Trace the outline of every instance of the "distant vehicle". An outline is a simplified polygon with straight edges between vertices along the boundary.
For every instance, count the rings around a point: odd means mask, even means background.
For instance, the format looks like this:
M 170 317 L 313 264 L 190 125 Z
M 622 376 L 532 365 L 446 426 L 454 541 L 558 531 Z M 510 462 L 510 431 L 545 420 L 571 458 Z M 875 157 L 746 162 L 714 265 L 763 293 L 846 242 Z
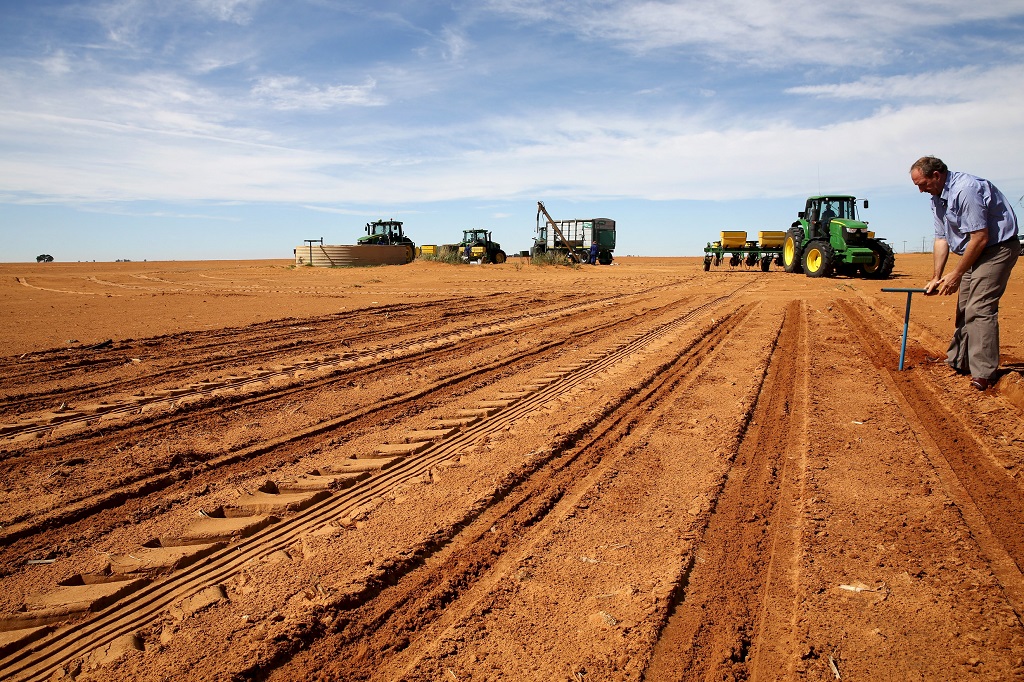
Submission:
M 402 222 L 393 220 L 379 220 L 365 224 L 366 236 L 358 238 L 357 245 L 404 245 L 408 247 L 408 263 L 415 258 L 415 244 L 409 237 L 404 234 Z
M 491 231 L 483 229 L 471 229 L 463 231 L 463 240 L 457 244 L 446 244 L 441 247 L 441 253 L 448 253 L 455 252 L 464 260 L 468 262 L 477 261 L 484 263 L 494 263 L 498 264 L 506 262 L 507 256 L 498 243 L 491 240 Z
M 530 253 L 531 257 L 550 252 L 562 254 L 568 261 L 584 263 L 589 262 L 592 245 L 597 244 L 597 263 L 604 265 L 611 264 L 616 241 L 616 222 L 608 218 L 592 218 L 554 221 L 542 203 L 538 202 L 536 234 Z
M 365 229 L 367 236 L 360 237 L 357 243 L 362 245 L 377 244 L 387 245 L 402 244 L 409 244 L 414 245 L 413 241 L 404 234 L 402 221 L 386 220 L 379 220 L 373 222 L 367 223 Z

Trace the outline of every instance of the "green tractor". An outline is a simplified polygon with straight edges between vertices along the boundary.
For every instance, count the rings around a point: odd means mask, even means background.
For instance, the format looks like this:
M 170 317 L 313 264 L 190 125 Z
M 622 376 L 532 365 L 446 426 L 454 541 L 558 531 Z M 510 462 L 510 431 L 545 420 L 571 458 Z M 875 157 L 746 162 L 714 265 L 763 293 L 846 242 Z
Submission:
M 493 263 L 500 264 L 506 262 L 507 257 L 499 243 L 492 241 L 490 231 L 481 229 L 464 230 L 462 241 L 458 244 L 447 244 L 442 246 L 440 250 L 442 254 L 446 253 L 457 252 L 461 259 L 466 262 L 479 261 L 483 263 Z
M 895 260 L 893 249 L 868 229 L 867 223 L 859 220 L 857 213 L 857 201 L 854 196 L 839 195 L 809 197 L 804 211 L 798 212 L 798 219 L 787 232 L 782 247 L 782 263 L 786 272 L 793 273 L 805 272 L 808 277 L 821 277 L 839 274 L 853 277 L 858 275 L 870 279 L 888 279 L 893 271 Z M 864 208 L 868 208 L 868 200 L 863 201 Z
M 398 245 L 405 246 L 408 251 L 407 262 L 411 262 L 415 257 L 415 245 L 411 238 L 404 234 L 402 221 L 380 220 L 365 224 L 366 236 L 357 238 L 357 245 Z

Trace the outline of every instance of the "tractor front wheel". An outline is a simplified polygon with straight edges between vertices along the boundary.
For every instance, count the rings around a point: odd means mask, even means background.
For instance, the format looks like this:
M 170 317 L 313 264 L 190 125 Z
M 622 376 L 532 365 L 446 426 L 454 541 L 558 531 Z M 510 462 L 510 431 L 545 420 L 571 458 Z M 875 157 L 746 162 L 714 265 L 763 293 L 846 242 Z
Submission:
M 873 259 L 871 263 L 861 264 L 860 271 L 863 277 L 870 279 L 888 279 L 893 271 L 895 260 L 893 250 L 886 244 L 877 240 L 868 243 L 873 253 Z
M 802 265 L 805 272 L 808 277 L 821 277 L 828 276 L 832 272 L 834 265 L 834 251 L 831 246 L 826 242 L 818 240 L 814 240 L 808 244 L 804 252 Z
M 499 250 L 494 253 L 493 258 L 493 263 L 498 264 L 506 263 L 507 257 L 504 251 Z
M 783 244 L 782 255 L 782 261 L 784 269 L 787 273 L 797 273 L 801 272 L 801 263 L 802 251 L 801 246 L 803 238 L 803 230 L 798 227 L 790 229 L 787 233 Z

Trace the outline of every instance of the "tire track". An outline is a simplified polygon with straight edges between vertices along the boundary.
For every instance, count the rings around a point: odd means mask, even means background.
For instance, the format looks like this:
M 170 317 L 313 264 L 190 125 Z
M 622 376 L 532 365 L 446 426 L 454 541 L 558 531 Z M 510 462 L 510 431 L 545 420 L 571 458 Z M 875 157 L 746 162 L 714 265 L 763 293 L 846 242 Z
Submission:
M 325 358 L 298 361 L 286 368 L 268 371 L 261 368 L 247 376 L 234 376 L 190 384 L 186 387 L 159 390 L 148 396 L 138 394 L 141 387 L 225 363 L 221 359 L 195 361 L 127 380 L 116 380 L 101 387 L 95 385 L 80 389 L 64 388 L 50 392 L 44 397 L 19 398 L 5 405 L 0 405 L 0 409 L 27 409 L 58 393 L 62 402 L 95 394 L 100 390 L 110 391 L 127 387 L 138 397 L 116 404 L 94 405 L 82 415 L 73 410 L 47 415 L 41 424 L 31 420 L 0 426 L 0 433 L 9 437 L 48 432 L 56 423 L 65 426 L 97 420 L 97 409 L 103 417 L 130 414 L 143 404 L 161 401 L 162 394 L 171 393 L 175 399 L 206 395 L 244 387 L 288 376 L 298 370 L 309 372 L 347 365 L 372 363 L 385 359 L 414 358 L 452 346 L 468 338 L 501 335 L 514 331 L 524 333 L 530 329 L 550 324 L 552 320 L 605 306 L 611 300 L 606 298 L 553 307 L 545 310 L 522 313 L 521 305 L 510 304 L 505 311 L 497 311 L 496 321 L 482 321 L 478 315 L 459 315 L 473 321 L 460 323 L 454 328 L 423 334 L 424 324 L 414 323 L 388 331 L 391 336 L 414 331 L 412 338 L 389 339 L 386 345 L 356 350 L 352 344 L 378 337 L 380 332 L 368 332 L 347 337 L 340 341 L 334 333 L 327 341 L 282 344 L 274 337 L 275 344 L 269 349 L 247 350 L 241 359 L 248 362 L 280 357 L 282 349 L 297 350 L 308 356 L 312 350 L 334 351 Z M 250 348 L 254 341 L 250 339 L 243 345 L 235 338 L 232 347 Z M 632 296 L 638 300 L 648 292 L 641 292 Z M 236 356 L 231 364 L 236 367 L 241 366 Z M 205 350 L 201 346 L 188 351 L 193 352 Z M 516 314 L 502 315 L 514 310 Z
M 582 338 L 616 335 L 624 324 L 630 324 L 652 312 L 648 311 L 593 326 L 572 337 L 541 345 L 515 355 L 475 365 L 470 369 L 384 402 L 351 410 L 339 416 L 299 430 L 283 434 L 258 444 L 197 461 L 190 467 L 170 467 L 157 462 L 151 465 L 141 465 L 117 487 L 104 489 L 101 493 L 62 499 L 60 507 L 49 513 L 38 513 L 33 519 L 16 519 L 0 528 L 0 547 L 6 547 L 4 555 L 27 553 L 24 549 L 10 546 L 15 541 L 75 523 L 103 511 L 120 506 L 131 500 L 151 495 L 183 481 L 216 477 L 224 467 L 252 460 L 287 446 L 289 451 L 296 451 L 312 439 L 324 436 L 343 427 L 348 429 L 402 413 L 410 405 L 443 389 L 450 390 L 518 368 L 521 372 L 551 351 Z M 193 403 L 169 415 L 151 414 L 140 417 L 141 423 L 134 427 L 120 427 L 115 437 L 143 440 L 146 433 L 178 428 L 197 419 L 213 420 L 219 415 L 250 406 L 260 406 L 265 410 L 275 409 L 272 403 L 380 371 L 381 367 L 372 366 L 334 374 L 325 378 L 280 388 L 268 385 L 267 391 L 257 395 L 221 396 L 211 405 Z M 493 332 L 485 328 L 469 340 L 458 338 L 449 340 L 461 349 L 460 354 L 465 356 L 492 347 Z M 410 356 L 379 360 L 390 370 L 428 358 L 436 349 L 417 349 Z M 88 441 L 81 432 L 70 435 L 63 446 L 80 450 Z M 666 304 L 653 311 L 657 315 L 673 308 L 675 304 Z M 137 519 L 149 517 L 148 513 L 138 510 L 133 517 Z M 103 437 L 107 430 L 101 423 L 99 436 Z M 264 375 L 252 380 L 266 382 L 268 377 Z
M 309 655 L 325 663 L 318 679 L 405 679 L 414 677 L 412 672 L 451 628 L 485 605 L 495 588 L 537 548 L 620 459 L 628 454 L 624 442 L 630 435 L 650 429 L 660 419 L 660 406 L 679 399 L 699 377 L 705 365 L 726 353 L 728 336 L 753 315 L 753 303 L 721 319 L 714 329 L 649 373 L 650 379 L 594 421 L 572 431 L 556 448 L 556 455 L 538 469 L 517 474 L 514 487 L 502 491 L 499 502 L 472 521 L 430 565 L 385 588 L 371 600 L 354 608 L 339 603 L 338 608 L 351 608 L 331 632 L 323 632 Z M 235 674 L 238 679 L 259 679 L 279 666 L 268 679 L 290 679 L 290 659 L 310 643 L 303 641 L 282 648 L 275 660 Z M 301 661 L 294 666 L 303 670 Z
M 801 433 L 803 406 L 791 380 L 806 365 L 805 324 L 800 301 L 795 301 L 788 306 L 753 412 L 696 553 L 692 571 L 683 575 L 672 607 L 644 675 L 645 680 L 706 680 L 728 671 L 730 677 L 746 678 L 754 646 L 768 602 L 792 603 L 791 586 L 780 582 L 775 593 L 768 595 L 768 576 L 786 572 L 793 553 L 794 536 L 788 525 L 794 514 L 794 500 L 789 496 L 799 490 L 800 471 L 790 472 L 793 450 L 779 445 L 793 442 L 793 432 Z M 798 482 L 792 488 L 791 477 Z
M 169 603 L 231 574 L 247 561 L 282 548 L 299 536 L 334 518 L 361 507 L 392 488 L 429 473 L 438 464 L 455 456 L 482 434 L 494 431 L 534 410 L 547 405 L 553 397 L 570 390 L 579 383 L 588 380 L 609 366 L 623 360 L 721 302 L 724 298 L 709 302 L 649 332 L 634 334 L 623 343 L 587 365 L 570 371 L 566 377 L 503 410 L 477 427 L 468 429 L 398 466 L 346 492 L 334 495 L 306 512 L 275 525 L 204 560 L 202 565 L 134 594 L 113 607 L 49 639 L 26 648 L 0 662 L 0 666 L 16 679 L 33 679 L 45 675 L 56 665 L 112 640 L 120 634 L 139 627 L 167 607 Z M 713 341 L 729 332 L 724 324 L 722 330 L 712 335 Z
M 893 370 L 897 365 L 897 355 L 884 334 L 858 310 L 847 302 L 839 300 L 839 308 L 860 340 L 863 350 L 880 370 L 883 379 L 901 406 L 905 418 L 947 492 L 957 505 L 963 517 L 991 562 L 992 567 L 1019 619 L 1024 617 L 1024 538 L 1019 532 L 1024 519 L 1024 491 L 997 464 L 986 438 L 961 416 L 960 410 L 949 408 L 947 396 L 942 395 L 920 372 Z

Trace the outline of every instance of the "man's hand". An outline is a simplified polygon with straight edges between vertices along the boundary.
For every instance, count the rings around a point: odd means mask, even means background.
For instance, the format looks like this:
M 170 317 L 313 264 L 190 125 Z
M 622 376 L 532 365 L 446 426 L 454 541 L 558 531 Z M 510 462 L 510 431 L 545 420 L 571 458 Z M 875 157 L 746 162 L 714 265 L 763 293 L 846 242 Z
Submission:
M 954 271 L 945 275 L 935 283 L 937 289 L 936 293 L 943 295 L 949 295 L 955 293 L 959 290 L 962 275 Z

